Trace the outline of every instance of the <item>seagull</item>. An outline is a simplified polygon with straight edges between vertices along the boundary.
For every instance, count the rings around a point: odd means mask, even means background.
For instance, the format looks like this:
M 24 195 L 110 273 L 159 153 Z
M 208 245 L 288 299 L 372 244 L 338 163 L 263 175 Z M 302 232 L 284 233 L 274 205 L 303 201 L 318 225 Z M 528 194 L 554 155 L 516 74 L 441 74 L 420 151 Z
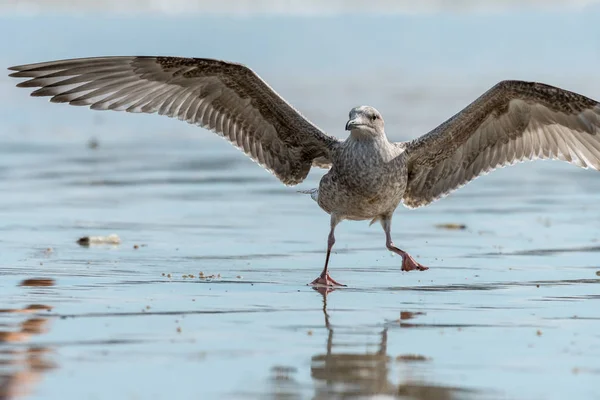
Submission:
M 380 222 L 385 233 L 386 248 L 402 258 L 401 271 L 428 269 L 394 244 L 391 235 L 392 215 L 400 203 L 409 208 L 423 207 L 445 196 L 476 178 L 495 169 L 527 160 L 558 159 L 586 168 L 600 169 L 600 103 L 576 93 L 541 83 L 511 80 L 501 81 L 461 111 L 425 135 L 408 142 L 390 142 L 386 136 L 383 117 L 374 107 L 362 106 L 351 109 L 345 128 L 350 133 L 346 140 L 340 140 L 325 133 L 291 106 L 251 69 L 241 64 L 206 58 L 120 56 L 71 59 L 11 67 L 13 78 L 28 78 L 17 87 L 38 88 L 31 96 L 51 96 L 50 101 L 103 110 L 125 111 L 135 113 L 158 113 L 209 129 L 226 139 L 289 187 L 305 180 L 312 166 L 330 169 L 321 179 L 318 188 L 306 191 L 331 218 L 324 268 L 319 276 L 309 284 L 319 287 L 344 286 L 331 277 L 328 270 L 330 256 L 335 240 L 334 229 L 343 220 Z

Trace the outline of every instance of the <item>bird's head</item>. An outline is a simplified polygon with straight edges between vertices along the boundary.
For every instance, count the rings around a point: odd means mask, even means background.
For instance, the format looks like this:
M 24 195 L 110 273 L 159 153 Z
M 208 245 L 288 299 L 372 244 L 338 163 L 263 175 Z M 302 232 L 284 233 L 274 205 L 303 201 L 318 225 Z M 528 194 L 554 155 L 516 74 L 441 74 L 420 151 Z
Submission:
M 346 125 L 346 130 L 351 131 L 351 133 L 355 135 L 376 137 L 385 135 L 384 126 L 384 121 L 380 113 L 375 108 L 368 106 L 360 106 L 352 109 L 349 114 L 349 119 Z

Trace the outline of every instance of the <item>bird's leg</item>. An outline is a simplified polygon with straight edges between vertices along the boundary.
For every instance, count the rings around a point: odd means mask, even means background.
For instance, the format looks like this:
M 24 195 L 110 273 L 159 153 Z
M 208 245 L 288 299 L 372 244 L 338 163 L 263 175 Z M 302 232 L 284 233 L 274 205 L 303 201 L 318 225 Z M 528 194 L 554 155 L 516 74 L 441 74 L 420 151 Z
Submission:
M 391 236 L 391 216 L 386 216 L 381 218 L 381 223 L 386 235 L 386 245 L 387 249 L 401 256 L 402 258 L 402 271 L 409 271 L 416 270 L 423 271 L 429 269 L 417 262 L 415 259 L 406 252 L 396 247 L 393 242 Z
M 331 227 L 330 232 L 328 238 L 328 244 L 325 264 L 322 272 L 319 277 L 310 283 L 310 285 L 340 286 L 346 286 L 332 279 L 328 272 L 328 265 L 332 248 L 335 242 L 334 232 L 336 225 L 340 222 L 339 218 L 332 214 L 331 219 Z

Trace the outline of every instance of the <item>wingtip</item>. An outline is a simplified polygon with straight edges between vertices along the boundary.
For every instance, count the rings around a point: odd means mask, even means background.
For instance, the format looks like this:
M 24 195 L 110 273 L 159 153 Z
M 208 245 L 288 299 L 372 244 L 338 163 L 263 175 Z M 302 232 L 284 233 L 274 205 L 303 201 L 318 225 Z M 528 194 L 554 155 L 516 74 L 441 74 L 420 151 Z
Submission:
M 32 85 L 31 80 L 26 80 L 28 81 L 24 81 L 17 84 L 16 87 L 22 88 L 26 88 L 39 87 L 39 85 L 33 84 Z
M 28 74 L 26 70 L 14 69 L 8 69 L 15 72 L 10 73 L 9 76 L 15 78 L 22 78 L 33 77 L 29 74 Z M 13 68 L 19 68 L 17 67 L 10 67 Z
M 45 88 L 40 88 L 40 89 L 33 91 L 30 95 L 33 97 L 40 97 L 51 96 L 55 94 L 56 93 L 51 93 Z M 21 86 L 17 85 L 17 87 L 28 87 L 26 86 Z
M 71 100 L 67 96 L 59 94 L 57 94 L 53 96 L 48 100 L 52 103 L 70 103 Z

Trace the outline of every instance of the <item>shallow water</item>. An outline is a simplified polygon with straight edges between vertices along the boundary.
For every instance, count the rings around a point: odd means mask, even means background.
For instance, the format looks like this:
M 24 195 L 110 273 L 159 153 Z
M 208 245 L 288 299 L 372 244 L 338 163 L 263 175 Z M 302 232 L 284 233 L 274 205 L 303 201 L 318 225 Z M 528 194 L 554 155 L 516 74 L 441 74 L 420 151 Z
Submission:
M 518 398 L 529 399 L 600 398 L 599 227 L 600 178 L 597 173 L 554 162 L 521 165 L 492 173 L 429 207 L 413 211 L 399 208 L 394 219 L 394 241 L 432 269 L 425 272 L 400 272 L 400 259 L 386 251 L 380 226 L 346 222 L 337 227 L 337 241 L 331 264 L 333 276 L 349 286 L 324 295 L 304 285 L 321 272 L 329 218 L 305 195 L 285 187 L 223 141 L 200 129 L 157 117 L 94 113 L 29 98 L 6 77 L 0 77 L 2 116 L 0 128 L 0 291 L 0 398 L 242 398 L 386 398 L 447 399 Z M 322 127 L 340 136 L 348 107 L 366 101 L 382 110 L 391 139 L 400 140 L 423 133 L 465 105 L 499 78 L 515 71 L 531 77 L 536 69 L 551 82 L 600 99 L 600 86 L 593 65 L 579 65 L 579 74 L 568 75 L 568 62 L 548 62 L 552 49 L 536 48 L 538 58 L 528 55 L 516 36 L 495 57 L 515 60 L 484 72 L 466 59 L 448 61 L 449 73 L 441 66 L 429 73 L 409 47 L 402 56 L 418 71 L 390 82 L 390 71 L 404 63 L 393 52 L 392 39 L 380 45 L 380 54 L 366 66 L 349 65 L 345 75 L 331 79 L 333 67 L 348 44 L 330 54 L 323 48 L 314 49 L 318 57 L 306 62 L 307 45 L 295 54 L 280 55 L 281 44 L 272 39 L 255 55 L 231 38 L 217 39 L 231 45 L 217 55 L 232 59 L 253 59 L 280 91 Z M 112 41 L 120 35 L 149 29 L 158 17 L 137 20 L 102 18 L 121 27 L 104 32 L 108 38 L 85 47 L 81 38 L 98 19 L 55 17 L 5 18 L 0 34 L 47 35 L 43 42 L 4 45 L 2 63 L 8 65 L 45 59 L 107 53 L 112 44 L 121 52 L 166 53 L 175 24 L 188 33 L 234 23 L 211 19 L 198 28 L 188 20 L 166 19 L 156 34 L 156 50 L 139 36 L 128 44 Z M 298 47 L 304 42 L 299 29 L 311 25 L 309 36 L 329 33 L 324 40 L 336 43 L 348 30 L 338 29 L 339 19 L 258 19 L 239 20 L 238 35 L 255 31 L 260 38 L 288 23 L 282 37 Z M 439 15 L 401 26 L 411 18 L 368 20 L 372 26 L 385 22 L 388 33 L 406 29 L 419 44 L 418 31 L 442 22 L 447 37 L 436 42 L 459 40 L 482 24 L 477 19 Z M 75 242 L 82 236 L 112 234 L 121 236 L 123 244 L 82 247 Z M 597 15 L 533 15 L 539 25 L 551 21 L 576 26 Z M 596 35 L 564 51 L 590 63 L 599 55 L 588 51 Z M 495 27 L 523 20 L 521 15 L 498 16 Z M 300 189 L 315 187 L 323 171 L 314 171 Z M 466 229 L 442 229 L 443 223 L 464 224 Z M 478 54 L 461 41 L 457 52 Z M 73 31 L 55 28 L 57 21 L 66 21 Z M 487 39 L 502 42 L 493 28 Z M 197 56 L 205 55 L 197 42 L 192 49 Z M 98 148 L 88 148 L 90 138 L 98 140 Z M 444 74 L 456 74 L 456 81 L 447 82 Z M 268 60 L 281 62 L 283 72 Z M 175 51 L 186 47 L 174 42 Z

